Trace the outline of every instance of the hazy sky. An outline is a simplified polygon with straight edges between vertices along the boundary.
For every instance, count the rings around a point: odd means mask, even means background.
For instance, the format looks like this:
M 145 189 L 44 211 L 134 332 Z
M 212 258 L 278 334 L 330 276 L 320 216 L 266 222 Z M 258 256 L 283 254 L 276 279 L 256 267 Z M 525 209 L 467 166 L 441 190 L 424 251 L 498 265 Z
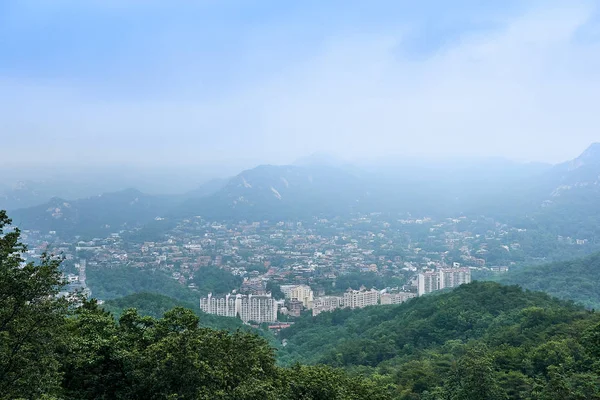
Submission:
M 594 141 L 600 140 L 600 11 L 595 1 L 488 1 L 449 0 L 427 1 L 356 1 L 102 0 L 8 0 L 0 2 L 0 133 L 2 137 L 2 162 L 11 163 L 80 163 L 197 164 L 238 161 L 284 163 L 313 152 L 327 152 L 343 157 L 491 155 L 518 159 L 556 162 L 573 158 Z

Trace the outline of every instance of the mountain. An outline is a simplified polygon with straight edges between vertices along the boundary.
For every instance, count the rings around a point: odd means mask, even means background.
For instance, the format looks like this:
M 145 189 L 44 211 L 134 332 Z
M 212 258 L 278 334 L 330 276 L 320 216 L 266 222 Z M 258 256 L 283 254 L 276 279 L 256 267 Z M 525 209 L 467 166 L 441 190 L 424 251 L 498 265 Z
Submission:
M 26 182 L 21 181 L 16 183 L 13 185 L 4 185 L 0 186 L 0 209 L 12 210 L 16 208 L 32 206 L 48 200 L 51 196 L 46 194 L 44 189 L 40 190 L 37 188 L 30 188 L 31 185 Z
M 180 201 L 177 197 L 167 196 L 153 196 L 144 194 L 134 189 L 128 189 L 122 191 L 102 194 L 97 196 L 70 201 L 58 198 L 53 198 L 48 202 L 38 206 L 16 210 L 12 213 L 13 223 L 21 228 L 44 231 L 56 231 L 62 234 L 87 236 L 104 235 L 124 229 L 141 225 L 163 215 Z
M 354 209 L 368 194 L 359 180 L 351 174 L 333 167 L 311 167 L 263 165 L 243 172 L 231 179 L 222 189 L 207 197 L 199 199 L 191 199 L 185 202 L 180 211 L 184 215 L 200 215 L 207 218 L 222 219 L 273 219 L 296 218 L 344 214 Z
M 474 399 L 512 399 L 597 398 L 600 394 L 600 366 L 595 361 L 600 349 L 597 340 L 600 335 L 600 316 L 571 303 L 560 301 L 542 293 L 525 291 L 516 286 L 504 286 L 489 282 L 476 282 L 458 287 L 453 291 L 413 299 L 400 305 L 374 306 L 356 310 L 344 309 L 322 313 L 315 317 L 303 316 L 291 327 L 280 332 L 286 346 L 279 352 L 282 364 L 301 362 L 342 367 L 362 376 L 378 377 L 381 383 L 395 384 L 398 399 Z M 566 389 L 561 397 L 552 392 L 559 384 Z M 467 387 L 480 389 L 458 396 Z M 473 397 L 475 392 L 487 392 L 490 396 Z
M 527 224 L 530 228 L 550 223 L 550 230 L 558 232 L 574 219 L 576 226 L 589 213 L 599 195 L 597 182 L 600 175 L 600 145 L 594 144 L 575 160 L 554 166 L 538 163 L 520 163 L 502 159 L 446 160 L 426 162 L 404 159 L 383 161 L 377 164 L 356 166 L 340 165 L 327 156 L 316 155 L 297 161 L 297 165 L 283 166 L 264 165 L 244 171 L 225 183 L 207 184 L 208 190 L 200 190 L 197 197 L 209 193 L 202 199 L 189 199 L 180 210 L 181 216 L 196 215 L 219 219 L 274 219 L 337 215 L 355 211 L 365 212 L 402 213 L 442 217 L 465 214 L 470 215 L 486 215 L 515 224 Z M 555 228 L 553 220 L 567 211 L 567 219 Z
M 585 192 L 589 192 L 600 193 L 600 143 L 594 143 L 587 148 L 581 155 L 574 159 L 556 165 L 544 173 L 536 177 L 535 182 L 531 182 L 532 186 L 543 199 L 542 206 L 547 206 L 557 202 L 560 203 L 562 199 L 575 197 Z
M 504 196 L 503 200 L 505 214 L 512 214 L 513 221 L 518 220 L 525 229 L 537 229 L 542 228 L 553 235 L 569 236 L 582 239 L 589 239 L 600 237 L 600 209 L 598 205 L 600 198 L 600 143 L 594 143 L 577 158 L 557 165 L 539 175 L 526 180 L 520 185 L 507 188 L 511 193 Z
M 15 222 L 32 229 L 62 231 L 71 234 L 100 234 L 134 226 L 143 226 L 157 216 L 167 216 L 173 219 L 198 215 L 207 219 L 224 220 L 277 220 L 340 216 L 353 212 L 403 214 L 443 218 L 460 215 L 484 215 L 508 224 L 546 233 L 585 239 L 600 237 L 600 209 L 596 206 L 600 197 L 600 144 L 593 144 L 576 159 L 552 167 L 544 164 L 524 164 L 502 159 L 446 160 L 435 162 L 417 162 L 413 160 L 390 160 L 374 165 L 338 166 L 326 156 L 315 155 L 294 165 L 283 166 L 263 165 L 244 171 L 229 179 L 212 180 L 180 196 L 152 196 L 133 190 L 128 190 L 71 201 L 55 198 L 41 205 L 13 212 Z M 170 224 L 160 224 L 149 229 L 141 236 L 148 237 Z
M 600 168 L 600 142 L 595 142 L 590 145 L 582 154 L 575 159 L 558 165 L 557 169 L 563 170 L 569 172 L 572 176 L 575 171 L 575 175 L 582 175 L 580 171 L 589 171 L 592 167 L 596 172 L 598 167 Z M 594 176 L 591 176 L 587 178 L 594 178 Z M 597 178 L 597 174 L 595 177 Z
M 74 184 L 63 181 L 50 180 L 44 181 L 18 180 L 12 184 L 5 184 L 0 186 L 0 209 L 11 210 L 39 205 L 49 201 L 53 197 L 71 196 L 78 197 L 82 194 L 90 194 L 89 188 L 80 186 L 76 188 Z
M 550 192 L 548 202 L 551 203 L 561 202 L 564 198 L 569 199 L 587 192 L 596 194 L 600 194 L 600 143 L 594 143 L 579 156 L 573 160 L 557 165 L 551 170 L 546 178 L 551 185 L 552 192 Z

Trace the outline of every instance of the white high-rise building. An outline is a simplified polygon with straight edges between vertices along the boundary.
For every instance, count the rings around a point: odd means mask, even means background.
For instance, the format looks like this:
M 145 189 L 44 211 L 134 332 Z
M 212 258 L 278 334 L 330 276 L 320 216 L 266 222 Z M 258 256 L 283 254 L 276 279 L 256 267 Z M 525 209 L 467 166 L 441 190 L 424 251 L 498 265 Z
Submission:
M 432 271 L 426 271 L 428 272 L 423 272 L 418 275 L 418 295 L 420 296 L 434 291 L 439 290 L 439 273 Z
M 417 297 L 417 293 L 403 292 L 396 293 L 385 293 L 380 296 L 380 301 L 382 305 L 395 304 L 399 304 L 404 302 L 412 298 Z
M 235 317 L 239 314 L 238 310 L 237 301 L 237 296 L 229 294 L 224 297 L 220 298 L 216 298 L 212 296 L 212 293 L 209 293 L 207 298 L 200 298 L 200 307 L 202 311 L 209 314 L 213 314 L 221 316 L 231 317 Z
M 302 302 L 304 307 L 310 309 L 313 305 L 313 292 L 309 285 L 281 285 L 280 289 L 284 294 L 285 298 L 289 300 L 293 300 L 295 299 Z
M 343 300 L 343 306 L 349 308 L 362 308 L 367 306 L 376 305 L 378 304 L 379 297 L 379 293 L 376 289 L 366 290 L 363 287 L 362 290 L 355 290 L 349 289 L 344 293 Z
M 258 323 L 269 322 L 277 322 L 277 302 L 269 295 L 233 295 L 229 294 L 222 298 L 216 298 L 209 294 L 207 298 L 200 299 L 200 308 L 206 313 L 229 317 L 238 317 L 244 322 L 254 321 Z
M 241 297 L 240 316 L 243 322 L 254 321 L 259 323 L 268 322 L 277 322 L 277 305 L 275 300 L 269 295 L 250 295 Z
M 471 282 L 471 269 L 462 267 L 464 268 L 450 268 L 440 269 L 434 272 L 430 271 L 421 273 L 418 276 L 418 295 L 420 296 L 427 293 L 446 288 L 450 288 Z
M 328 311 L 332 311 L 336 309 L 341 307 L 343 299 L 342 297 L 334 296 L 324 296 L 322 297 L 318 297 L 314 299 L 313 304 L 312 311 L 312 315 L 315 316 L 323 312 Z
M 440 269 L 439 272 L 439 289 L 450 288 L 454 287 L 471 282 L 471 269 L 462 267 L 464 268 Z

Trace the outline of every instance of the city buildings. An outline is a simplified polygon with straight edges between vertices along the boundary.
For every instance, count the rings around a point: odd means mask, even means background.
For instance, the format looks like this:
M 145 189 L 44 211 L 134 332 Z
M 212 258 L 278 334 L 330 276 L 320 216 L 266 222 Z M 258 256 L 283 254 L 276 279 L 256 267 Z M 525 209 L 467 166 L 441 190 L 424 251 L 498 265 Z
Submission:
M 471 283 L 471 268 L 459 267 L 457 268 L 442 268 L 437 271 L 428 271 L 418 274 L 418 294 L 419 296 L 438 290 L 455 287 L 467 283 Z
M 303 306 L 308 309 L 312 308 L 313 304 L 313 292 L 309 285 L 281 285 L 280 289 L 284 294 L 285 298 L 291 300 L 297 300 L 302 302 Z
M 233 295 L 229 294 L 221 298 L 216 298 L 209 294 L 208 297 L 200 299 L 200 308 L 206 313 L 229 317 L 238 317 L 245 323 L 252 321 L 259 323 L 268 322 L 277 322 L 277 304 L 270 294 L 266 295 L 240 295 L 242 294 Z
M 234 278 L 226 289 L 236 293 L 256 296 L 267 294 L 266 283 L 271 287 L 283 286 L 287 303 L 296 298 L 306 308 L 313 307 L 317 296 L 342 296 L 348 285 L 356 289 L 370 276 L 376 275 L 380 280 L 401 288 L 411 286 L 421 295 L 442 288 L 455 286 L 469 281 L 469 271 L 460 272 L 461 266 L 485 273 L 502 273 L 524 261 L 511 259 L 512 250 L 501 265 L 484 266 L 490 248 L 500 245 L 506 249 L 518 249 L 521 245 L 516 238 L 527 234 L 524 230 L 493 222 L 488 218 L 470 218 L 436 219 L 412 218 L 393 221 L 384 216 L 358 214 L 337 220 L 320 219 L 300 224 L 288 221 L 244 221 L 220 223 L 196 217 L 179 220 L 174 227 L 152 241 L 132 242 L 127 240 L 138 228 L 130 229 L 83 240 L 62 236 L 60 231 L 53 235 L 46 231 L 22 230 L 23 241 L 30 246 L 24 256 L 27 261 L 36 262 L 46 250 L 64 255 L 63 270 L 73 286 L 86 280 L 80 267 L 87 261 L 87 271 L 110 278 L 121 268 L 126 268 L 133 278 L 152 273 L 158 279 L 172 279 L 190 290 L 214 290 L 215 286 L 200 288 L 204 274 Z M 427 238 L 416 247 L 410 238 L 416 225 L 429 231 Z M 562 246 L 577 246 L 577 238 L 560 237 L 556 240 Z M 234 294 L 230 311 L 221 304 L 222 314 L 238 315 Z M 357 276 L 357 282 L 350 285 L 344 277 L 351 274 Z M 382 296 L 379 303 L 402 301 Z M 396 253 L 396 248 L 401 249 L 403 256 L 389 256 Z M 324 311 L 335 306 L 322 306 Z M 452 249 L 452 257 L 445 253 Z
M 376 305 L 378 304 L 379 297 L 379 293 L 376 289 L 367 290 L 363 287 L 359 290 L 355 290 L 349 289 L 344 293 L 343 300 L 343 306 L 347 308 L 362 308 L 367 306 Z
M 221 316 L 230 317 L 237 317 L 240 313 L 241 304 L 238 304 L 237 299 L 237 295 L 233 295 L 229 294 L 224 297 L 218 298 L 212 296 L 212 293 L 208 293 L 208 297 L 200 299 L 200 307 L 202 311 L 209 314 L 213 314 Z
M 462 284 L 469 283 L 471 282 L 471 270 L 468 268 L 454 268 L 450 269 L 439 269 L 439 283 L 440 289 L 456 287 Z
M 380 295 L 380 302 L 382 305 L 397 304 L 403 303 L 411 298 L 417 297 L 417 293 L 403 292 L 398 292 L 396 293 L 385 293 Z
M 318 297 L 314 299 L 313 304 L 312 311 L 312 315 L 315 316 L 323 312 L 328 311 L 332 311 L 338 308 L 340 308 L 343 302 L 343 297 L 333 296 L 324 296 L 322 297 Z
M 418 290 L 418 296 L 421 296 L 425 294 L 430 293 L 434 291 L 439 290 L 439 273 L 434 271 L 424 271 L 426 272 L 419 273 L 418 276 L 417 286 Z
M 298 317 L 300 316 L 302 311 L 304 308 L 303 304 L 301 301 L 294 298 L 295 299 L 288 300 L 286 303 L 287 314 L 291 316 Z

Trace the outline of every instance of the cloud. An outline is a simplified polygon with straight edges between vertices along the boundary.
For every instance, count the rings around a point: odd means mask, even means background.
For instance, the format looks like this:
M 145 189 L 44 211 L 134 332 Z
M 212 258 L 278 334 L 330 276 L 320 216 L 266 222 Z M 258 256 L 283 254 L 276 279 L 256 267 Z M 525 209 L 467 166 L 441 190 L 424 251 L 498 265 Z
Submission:
M 102 80 L 91 82 L 64 77 L 44 80 L 0 75 L 1 129 L 11 151 L 7 158 L 16 161 L 27 156 L 44 157 L 50 163 L 68 159 L 74 162 L 195 163 L 233 160 L 240 158 L 282 163 L 315 151 L 328 152 L 349 158 L 417 155 L 434 156 L 498 155 L 527 160 L 561 161 L 576 155 L 598 137 L 597 95 L 600 91 L 600 47 L 595 8 L 582 1 L 536 7 L 516 16 L 497 19 L 488 29 L 465 30 L 417 57 L 409 53 L 415 27 L 409 24 L 386 25 L 380 29 L 334 31 L 306 44 L 299 38 L 289 45 L 305 45 L 296 53 L 284 48 L 286 42 L 276 38 L 283 23 L 252 29 L 243 41 L 236 41 L 237 54 L 216 51 L 215 65 L 225 65 L 226 72 L 203 67 L 214 60 L 190 52 L 191 31 L 170 31 L 155 50 L 158 55 L 127 67 L 139 67 L 141 78 L 134 87 L 106 77 L 108 89 L 102 89 Z M 152 73 L 145 75 L 143 62 L 153 60 Z M 126 70 L 132 79 L 136 80 L 136 70 Z M 294 36 L 298 25 L 293 24 Z

